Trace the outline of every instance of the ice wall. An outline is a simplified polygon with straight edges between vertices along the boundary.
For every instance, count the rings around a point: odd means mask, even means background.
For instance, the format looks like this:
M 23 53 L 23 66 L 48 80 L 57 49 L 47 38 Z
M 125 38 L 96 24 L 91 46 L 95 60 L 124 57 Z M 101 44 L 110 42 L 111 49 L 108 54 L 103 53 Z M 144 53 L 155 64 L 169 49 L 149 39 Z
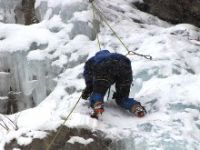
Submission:
M 73 52 L 69 46 L 69 48 L 64 48 L 69 39 L 73 39 L 78 35 L 86 35 L 89 39 L 94 40 L 99 29 L 99 22 L 93 19 L 92 12 L 90 8 L 89 3 L 81 0 L 71 1 L 46 1 L 44 0 L 35 2 L 37 17 L 44 22 L 35 28 L 34 27 L 26 28 L 22 26 L 14 27 L 14 24 L 10 29 L 8 24 L 7 27 L 0 23 L 0 48 L 1 46 L 0 55 L 0 96 L 4 99 L 0 102 L 6 103 L 5 97 L 8 96 L 9 91 L 18 92 L 15 96 L 17 100 L 17 106 L 19 110 L 32 107 L 37 105 L 49 95 L 55 86 L 53 79 L 55 77 L 59 74 L 59 69 L 63 67 L 59 63 L 65 61 L 64 67 L 69 67 L 75 65 L 75 62 L 79 64 L 79 60 L 69 60 Z M 0 10 L 9 10 L 10 14 L 3 11 L 1 16 L 4 18 L 3 22 L 15 23 L 16 19 L 18 18 L 16 14 L 19 14 L 19 9 L 21 12 L 21 0 L 17 1 L 0 1 Z M 52 55 L 51 58 L 42 58 L 39 60 L 34 60 L 35 58 L 28 60 L 27 57 L 31 51 L 37 51 L 39 57 L 43 57 L 43 52 L 48 55 Z M 68 49 L 69 53 L 65 52 L 61 56 L 60 51 L 64 51 Z M 87 57 L 84 54 L 84 61 Z M 5 110 L 1 111 L 5 113 Z M 54 65 L 52 66 L 52 61 Z
M 0 22 L 7 23 L 13 23 L 29 25 L 34 23 L 38 23 L 39 21 L 36 16 L 35 13 L 35 7 L 34 9 L 35 0 L 0 0 Z
M 72 32 L 70 34 L 70 39 L 72 39 L 77 35 L 82 34 L 87 36 L 92 40 L 96 39 L 96 34 L 99 30 L 99 23 L 97 20 L 93 20 L 92 11 L 88 2 L 88 1 L 79 0 L 71 1 L 65 0 L 67 1 L 54 1 L 52 0 L 48 1 L 44 0 L 44 1 L 37 0 L 35 5 L 37 18 L 39 18 L 39 20 L 48 20 L 52 18 L 52 17 L 56 15 L 60 17 L 65 24 L 72 24 L 73 26 Z
M 23 21 L 23 16 L 22 12 L 21 3 L 22 0 L 0 0 L 0 22 L 9 23 L 17 23 L 15 22 L 22 23 Z
M 160 149 L 195 150 L 200 147 L 200 121 L 200 98 L 198 93 L 200 85 L 199 66 L 200 62 L 199 39 L 199 30 L 192 26 L 184 25 L 169 27 L 167 23 L 163 22 L 152 16 L 142 13 L 127 6 L 123 0 L 119 3 L 115 0 L 107 1 L 102 0 L 102 7 L 109 9 L 103 11 L 114 20 L 110 21 L 111 25 L 129 47 L 129 48 L 143 54 L 151 54 L 154 60 L 150 61 L 136 56 L 128 56 L 132 62 L 134 77 L 134 86 L 131 90 L 131 96 L 140 101 L 146 108 L 148 112 L 147 116 L 142 119 L 135 118 L 129 113 L 120 109 L 112 100 L 105 102 L 105 111 L 101 120 L 95 120 L 89 117 L 88 101 L 81 101 L 65 125 L 71 128 L 85 128 L 103 132 L 114 139 L 111 143 L 115 143 L 117 139 L 115 150 L 151 149 Z M 92 25 L 91 16 L 92 12 L 83 7 L 85 3 L 78 0 L 65 0 L 65 3 L 58 0 L 38 0 L 36 7 L 42 11 L 41 16 L 43 21 L 39 24 L 27 27 L 16 25 L 13 26 L 0 24 L 0 53 L 2 62 L 1 79 L 2 93 L 7 93 L 12 89 L 20 96 L 24 104 L 31 107 L 43 100 L 54 83 L 53 80 L 54 75 L 58 75 L 57 86 L 49 96 L 37 107 L 21 112 L 18 119 L 19 131 L 11 132 L 7 137 L 7 133 L 0 132 L 0 141 L 2 141 L 15 138 L 18 144 L 26 144 L 34 138 L 44 138 L 44 132 L 56 129 L 63 121 L 72 110 L 85 85 L 81 75 L 83 67 L 83 63 L 98 50 L 96 41 L 91 41 L 95 29 Z M 107 27 L 101 28 L 100 37 L 104 43 L 104 47 L 108 49 L 119 53 L 126 54 L 125 49 L 121 46 Z M 73 12 L 69 7 L 64 8 L 70 3 L 77 6 L 77 11 Z M 1 102 L 5 102 L 8 96 L 2 94 L 0 97 Z M 61 15 L 63 11 L 69 11 L 67 14 Z M 30 53 L 35 54 L 30 60 Z M 60 72 L 58 65 L 64 71 Z M 93 143 L 99 145 L 98 141 Z M 107 149 L 113 149 L 108 146 Z M 45 144 L 37 146 L 44 146 Z
M 17 52 L 13 53 L 5 52 L 1 52 L 0 55 L 0 96 L 3 97 L 8 96 L 9 91 L 13 91 L 17 93 L 16 97 L 18 109 L 21 110 L 25 108 L 28 108 L 33 107 L 40 103 L 43 99 L 49 95 L 54 88 L 56 84 L 54 80 L 52 79 L 57 75 L 56 71 L 52 66 L 51 68 L 50 62 L 49 60 L 37 61 L 28 61 L 26 55 L 27 57 L 27 52 Z M 3 112 L 6 110 L 2 110 Z

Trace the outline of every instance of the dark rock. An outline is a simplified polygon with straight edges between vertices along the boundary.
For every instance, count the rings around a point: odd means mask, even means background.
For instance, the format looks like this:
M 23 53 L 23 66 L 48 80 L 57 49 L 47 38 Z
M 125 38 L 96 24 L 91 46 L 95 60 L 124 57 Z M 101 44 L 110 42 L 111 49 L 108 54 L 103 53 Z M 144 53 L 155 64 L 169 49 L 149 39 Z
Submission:
M 105 137 L 103 133 L 95 132 L 85 129 L 69 128 L 65 126 L 62 126 L 60 131 L 52 145 L 51 144 L 50 148 L 48 147 L 54 137 L 55 137 L 56 133 L 57 132 L 53 132 L 49 134 L 46 138 L 42 139 L 34 139 L 31 144 L 22 146 L 18 145 L 16 139 L 14 139 L 9 143 L 6 144 L 4 148 L 6 149 L 4 150 L 10 150 L 16 148 L 18 148 L 22 150 L 46 150 L 44 149 L 53 150 L 101 150 L 110 149 L 113 145 L 112 140 Z M 72 144 L 67 142 L 71 137 L 72 136 L 79 136 L 85 139 L 87 139 L 92 138 L 94 141 L 86 145 L 78 143 L 76 143 Z M 60 129 L 56 130 L 59 131 L 59 130 Z
M 25 25 L 29 25 L 34 23 L 38 23 L 39 21 L 36 16 L 35 13 L 35 0 L 22 0 L 22 7 L 24 14 Z
M 157 16 L 162 19 L 175 24 L 180 23 L 189 23 L 197 26 L 200 27 L 200 1 L 198 0 L 157 0 L 159 1 L 151 0 L 144 0 L 144 3 L 134 3 L 135 6 L 139 9 L 146 12 L 152 13 L 152 14 Z
M 150 9 L 148 5 L 144 3 L 140 2 L 133 2 L 132 4 L 136 6 L 139 10 L 141 10 L 145 12 L 149 12 L 149 8 Z

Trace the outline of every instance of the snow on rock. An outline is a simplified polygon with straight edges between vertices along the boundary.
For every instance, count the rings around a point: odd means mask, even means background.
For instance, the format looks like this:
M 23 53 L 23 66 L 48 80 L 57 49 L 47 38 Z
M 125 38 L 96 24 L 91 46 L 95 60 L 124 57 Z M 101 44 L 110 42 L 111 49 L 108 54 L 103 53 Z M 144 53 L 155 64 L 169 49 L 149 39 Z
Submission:
M 130 49 L 139 53 L 151 55 L 153 59 L 152 61 L 136 56 L 127 56 L 131 59 L 134 78 L 134 86 L 131 88 L 130 97 L 134 97 L 142 103 L 146 108 L 148 113 L 146 117 L 142 118 L 137 118 L 130 113 L 118 107 L 112 98 L 112 92 L 108 101 L 105 100 L 105 112 L 99 120 L 93 119 L 89 117 L 88 101 L 81 100 L 75 110 L 67 121 L 65 125 L 70 128 L 84 128 L 92 131 L 99 131 L 105 134 L 107 138 L 111 139 L 117 143 L 113 149 L 126 150 L 140 149 L 143 150 L 163 149 L 168 150 L 172 149 L 183 150 L 197 150 L 200 146 L 200 96 L 198 92 L 200 85 L 200 70 L 198 66 L 200 65 L 200 37 L 199 28 L 186 24 L 181 24 L 173 26 L 151 15 L 139 11 L 131 7 L 131 0 L 112 0 L 108 1 L 102 0 L 95 3 L 105 14 L 110 24 Z M 80 95 L 85 85 L 82 76 L 84 62 L 98 51 L 97 40 L 92 41 L 98 28 L 91 26 L 92 21 L 89 12 L 92 13 L 90 5 L 85 1 L 77 0 L 72 2 L 68 0 L 58 1 L 37 0 L 36 7 L 41 11 L 41 15 L 44 21 L 36 25 L 26 27 L 17 25 L 10 25 L 0 24 L 0 79 L 4 78 L 8 85 L 0 85 L 0 90 L 9 90 L 9 84 L 13 82 L 16 87 L 20 87 L 18 91 L 23 91 L 24 95 L 33 96 L 38 95 L 37 106 L 20 112 L 16 123 L 19 129 L 15 130 L 6 131 L 2 128 L 0 133 L 1 149 L 7 141 L 8 142 L 14 138 L 22 139 L 20 143 L 28 143 L 30 138 L 43 138 L 47 134 L 45 130 L 56 130 L 63 122 L 74 106 Z M 107 49 L 113 52 L 128 54 L 124 48 L 114 36 L 107 26 L 101 26 L 99 36 L 101 43 L 103 49 Z M 20 138 L 25 135 L 29 138 L 26 139 Z M 23 102 L 29 99 L 24 97 Z M 9 76 L 14 76 L 10 81 Z M 11 120 L 16 115 L 11 115 Z M 52 89 L 48 93 L 47 89 Z M 29 136 L 31 132 L 34 136 Z M 55 81 L 56 85 L 51 82 Z M 36 72 L 38 76 L 34 76 Z
M 21 137 L 16 140 L 18 140 L 18 144 L 21 145 L 27 145 L 31 143 L 32 142 L 32 138 L 27 138 Z
M 67 142 L 72 144 L 77 143 L 78 143 L 86 145 L 94 141 L 92 138 L 87 139 L 81 138 L 83 137 L 74 136 L 70 138 Z

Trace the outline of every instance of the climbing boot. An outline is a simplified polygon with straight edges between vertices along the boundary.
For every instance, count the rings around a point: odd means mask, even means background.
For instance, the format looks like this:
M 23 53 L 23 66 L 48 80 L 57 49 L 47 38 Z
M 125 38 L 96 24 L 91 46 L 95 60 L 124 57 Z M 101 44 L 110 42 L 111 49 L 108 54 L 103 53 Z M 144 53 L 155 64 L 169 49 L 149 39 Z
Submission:
M 140 118 L 145 116 L 146 112 L 147 113 L 145 108 L 139 103 L 138 103 L 134 105 L 133 105 L 131 109 L 131 112 L 138 117 L 140 117 Z
M 91 114 L 91 117 L 94 118 L 98 119 L 99 115 L 101 114 L 101 116 L 104 111 L 103 104 L 103 102 L 96 102 L 92 108 L 93 110 Z

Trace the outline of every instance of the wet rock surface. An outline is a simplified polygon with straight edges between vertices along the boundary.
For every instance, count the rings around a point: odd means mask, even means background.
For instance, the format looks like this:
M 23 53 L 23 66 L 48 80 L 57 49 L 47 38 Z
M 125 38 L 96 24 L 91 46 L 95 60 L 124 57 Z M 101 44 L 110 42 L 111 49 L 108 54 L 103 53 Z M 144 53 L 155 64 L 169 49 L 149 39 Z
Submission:
M 69 128 L 65 126 L 63 126 L 61 127 L 61 131 L 58 135 L 55 141 L 51 146 L 49 150 L 94 150 L 99 150 L 112 149 L 113 145 L 114 146 L 111 139 L 105 138 L 103 134 L 98 132 L 93 132 L 89 130 L 85 129 Z M 24 145 L 20 145 L 18 144 L 16 139 L 13 139 L 9 144 L 8 142 L 5 146 L 5 150 L 10 150 L 16 148 L 18 148 L 22 150 L 43 150 L 48 149 L 48 147 L 52 140 L 56 134 L 56 132 L 50 132 L 48 136 L 46 138 L 42 139 L 35 139 L 30 143 L 32 144 Z M 76 142 L 73 144 L 69 143 L 68 140 L 73 136 L 78 136 L 84 139 L 93 139 L 93 141 L 88 144 L 83 144 Z M 58 128 L 57 132 L 59 130 Z
M 134 3 L 134 4 L 137 8 L 141 10 L 152 14 L 157 16 L 162 19 L 170 22 L 174 24 L 181 23 L 189 23 L 197 26 L 200 27 L 200 1 L 198 0 L 183 0 L 185 1 L 179 0 L 161 0 L 157 1 L 153 0 L 144 0 L 144 3 Z

